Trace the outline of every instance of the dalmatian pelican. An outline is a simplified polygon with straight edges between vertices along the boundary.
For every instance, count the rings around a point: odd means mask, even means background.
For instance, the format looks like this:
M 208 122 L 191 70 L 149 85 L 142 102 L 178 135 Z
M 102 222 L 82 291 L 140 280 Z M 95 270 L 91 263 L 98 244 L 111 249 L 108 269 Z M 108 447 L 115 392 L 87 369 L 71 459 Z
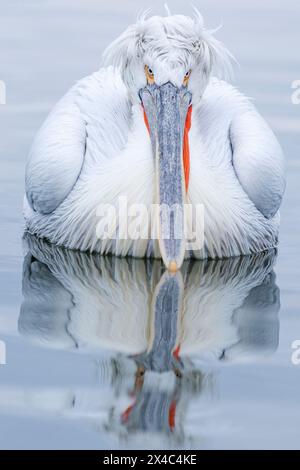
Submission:
M 226 48 L 204 24 L 200 13 L 196 11 L 193 16 L 169 15 L 164 17 L 143 15 L 106 49 L 102 68 L 73 86 L 51 112 L 35 138 L 26 167 L 26 189 L 24 213 L 28 231 L 55 244 L 78 250 L 121 256 L 162 258 L 170 272 L 179 269 L 185 258 L 220 258 L 257 253 L 274 247 L 278 244 L 279 210 L 285 187 L 284 159 L 281 148 L 273 133 L 250 100 L 221 78 L 221 74 L 230 66 L 231 56 Z M 187 227 L 203 234 L 203 244 L 191 247 L 187 242 Z M 186 207 L 203 207 L 203 220 L 193 216 L 193 211 L 186 211 Z M 120 200 L 126 200 L 127 210 L 116 216 L 116 208 L 120 209 Z M 168 216 L 162 210 L 150 211 L 152 205 L 171 209 Z M 148 209 L 137 214 L 136 206 Z

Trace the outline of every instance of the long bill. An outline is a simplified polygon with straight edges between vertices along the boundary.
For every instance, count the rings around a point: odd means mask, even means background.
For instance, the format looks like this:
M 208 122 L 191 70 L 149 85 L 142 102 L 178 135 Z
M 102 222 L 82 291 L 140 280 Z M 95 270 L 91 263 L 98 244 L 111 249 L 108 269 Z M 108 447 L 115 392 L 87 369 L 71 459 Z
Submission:
M 189 175 L 188 146 L 186 131 L 186 124 L 190 117 L 190 111 L 191 95 L 185 87 L 178 88 L 169 82 L 159 87 L 155 85 L 149 85 L 140 91 L 140 95 L 145 113 L 145 120 L 150 134 L 155 161 L 156 173 L 156 202 L 158 206 L 158 225 L 159 229 L 158 240 L 162 258 L 168 270 L 174 272 L 180 269 L 184 259 L 186 242 L 185 237 L 185 202 Z

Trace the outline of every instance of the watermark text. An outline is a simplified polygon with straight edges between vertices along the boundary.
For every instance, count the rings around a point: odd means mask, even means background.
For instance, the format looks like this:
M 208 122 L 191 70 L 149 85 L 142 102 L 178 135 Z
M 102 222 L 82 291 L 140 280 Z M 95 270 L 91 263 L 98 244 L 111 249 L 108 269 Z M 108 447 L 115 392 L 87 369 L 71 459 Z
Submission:
M 292 354 L 291 358 L 291 362 L 295 365 L 299 365 L 300 363 L 300 340 L 294 340 L 291 345 L 291 348 L 295 350 Z
M 6 345 L 4 341 L 0 340 L 0 365 L 5 365 L 6 363 Z
M 6 85 L 4 81 L 2 80 L 0 80 L 0 105 L 5 105 L 6 103 Z
M 294 91 L 291 96 L 291 100 L 293 104 L 298 105 L 300 104 L 300 79 L 298 80 L 294 80 L 291 85 L 291 87 Z
M 175 204 L 171 206 L 164 204 L 152 204 L 148 206 L 144 204 L 129 204 L 126 197 L 120 197 L 115 205 L 109 204 L 100 204 L 97 209 L 96 214 L 99 219 L 96 228 L 97 237 L 102 240 L 156 240 L 160 239 L 169 240 L 176 240 L 185 239 L 187 249 L 194 250 L 199 250 L 203 247 L 204 241 L 204 208 L 203 204 L 194 205 L 190 204 Z

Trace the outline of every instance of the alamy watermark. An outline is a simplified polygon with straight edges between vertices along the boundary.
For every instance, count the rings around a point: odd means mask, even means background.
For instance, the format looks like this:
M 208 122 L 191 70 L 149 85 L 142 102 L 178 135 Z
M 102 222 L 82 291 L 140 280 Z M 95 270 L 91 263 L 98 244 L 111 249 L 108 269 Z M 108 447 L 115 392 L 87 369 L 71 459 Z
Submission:
M 295 365 L 299 365 L 300 363 L 300 340 L 294 340 L 291 345 L 291 348 L 295 350 L 292 354 L 291 358 L 291 362 Z
M 0 340 L 0 366 L 6 364 L 6 345 L 4 341 Z
M 108 204 L 100 204 L 97 209 L 96 214 L 99 219 L 96 228 L 97 237 L 102 240 L 156 240 L 160 239 L 169 240 L 179 240 L 184 238 L 186 243 L 186 249 L 193 250 L 199 250 L 203 247 L 204 241 L 204 208 L 203 204 L 194 205 L 186 203 L 169 205 L 165 204 L 152 204 L 148 206 L 140 203 L 132 204 L 128 203 L 127 196 L 119 197 L 116 205 Z
M 291 87 L 294 91 L 291 96 L 291 100 L 293 104 L 298 105 L 300 104 L 300 79 L 298 80 L 294 80 L 291 85 Z
M 6 104 L 6 85 L 4 81 L 0 80 L 0 105 L 2 105 Z

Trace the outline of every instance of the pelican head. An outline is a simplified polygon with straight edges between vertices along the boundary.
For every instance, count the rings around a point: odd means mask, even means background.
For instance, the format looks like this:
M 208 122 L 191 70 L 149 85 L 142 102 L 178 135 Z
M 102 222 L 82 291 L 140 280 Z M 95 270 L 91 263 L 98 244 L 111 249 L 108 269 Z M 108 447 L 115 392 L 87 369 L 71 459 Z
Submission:
M 222 44 L 215 39 L 211 31 L 205 30 L 200 12 L 196 11 L 193 18 L 180 15 L 163 17 L 155 16 L 149 18 L 145 15 L 135 24 L 131 26 L 115 41 L 109 46 L 104 55 L 106 63 L 120 68 L 121 74 L 133 104 L 142 105 L 144 120 L 150 136 L 157 176 L 155 201 L 159 208 L 159 244 L 163 260 L 170 270 L 176 270 L 182 263 L 185 253 L 185 230 L 184 203 L 188 189 L 190 167 L 188 132 L 191 126 L 192 106 L 197 106 L 201 99 L 214 67 L 228 64 L 230 55 Z

